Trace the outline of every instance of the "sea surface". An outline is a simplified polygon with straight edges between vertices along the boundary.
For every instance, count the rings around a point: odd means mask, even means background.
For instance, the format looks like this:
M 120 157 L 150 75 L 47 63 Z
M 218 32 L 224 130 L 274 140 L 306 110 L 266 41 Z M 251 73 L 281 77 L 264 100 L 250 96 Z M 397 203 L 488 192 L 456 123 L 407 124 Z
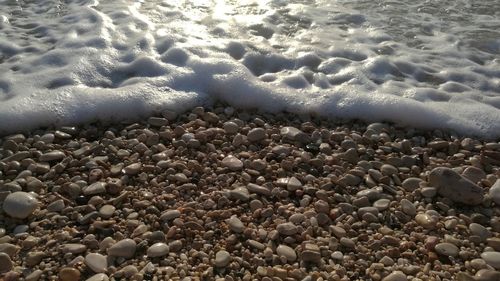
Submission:
M 43 126 L 75 124 L 99 120 L 107 121 L 132 120 L 166 109 L 180 111 L 221 100 L 239 108 L 256 108 L 268 112 L 286 111 L 299 114 L 312 113 L 331 118 L 349 118 L 370 121 L 388 121 L 420 128 L 450 129 L 460 134 L 490 138 L 500 137 L 500 1 L 496 0 L 266 0 L 167 0 L 163 1 L 103 0 L 0 0 L 0 133 L 4 134 Z

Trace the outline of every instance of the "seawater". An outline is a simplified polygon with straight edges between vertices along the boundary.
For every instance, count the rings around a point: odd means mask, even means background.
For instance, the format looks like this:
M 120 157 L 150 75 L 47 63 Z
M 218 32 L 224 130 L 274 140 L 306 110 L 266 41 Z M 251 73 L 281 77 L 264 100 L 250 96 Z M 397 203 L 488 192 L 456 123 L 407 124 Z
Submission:
M 389 121 L 414 127 L 450 129 L 460 134 L 492 138 L 500 137 L 500 0 L 475 1 L 455 0 L 451 1 L 377 0 L 362 1 L 332 0 L 183 0 L 153 1 L 114 0 L 0 0 L 0 133 L 4 134 L 43 126 L 73 124 L 99 120 L 107 121 L 132 120 L 167 109 L 179 111 L 221 100 L 239 108 L 256 108 L 268 112 L 314 113 L 329 118 L 354 118 L 370 121 Z

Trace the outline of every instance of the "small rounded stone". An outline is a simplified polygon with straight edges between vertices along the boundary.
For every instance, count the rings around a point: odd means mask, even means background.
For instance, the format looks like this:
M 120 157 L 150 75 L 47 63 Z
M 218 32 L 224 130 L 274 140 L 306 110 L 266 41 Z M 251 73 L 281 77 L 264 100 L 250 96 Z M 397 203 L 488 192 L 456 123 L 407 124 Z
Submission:
M 229 263 L 231 259 L 230 253 L 224 250 L 221 250 L 216 253 L 215 261 L 215 265 L 218 267 L 226 267 Z
M 20 219 L 24 219 L 31 215 L 38 206 L 38 200 L 30 194 L 25 192 L 19 191 L 20 192 L 15 192 L 8 195 L 5 199 L 3 203 L 3 210 L 11 217 Z
M 160 242 L 154 244 L 147 249 L 147 256 L 150 257 L 159 257 L 167 255 L 169 252 L 169 247 L 167 244 Z
M 130 258 L 134 256 L 135 254 L 136 248 L 137 246 L 135 241 L 127 238 L 120 241 L 111 246 L 108 250 L 108 254 L 112 256 L 122 257 L 126 258 Z
M 85 263 L 93 272 L 98 273 L 102 273 L 106 272 L 108 266 L 106 257 L 98 253 L 90 253 L 86 255 L 85 259 Z
M 383 281 L 407 281 L 407 277 L 406 276 L 403 272 L 399 271 L 394 271 L 384 278 Z
M 281 244 L 276 249 L 278 256 L 284 256 L 288 262 L 293 262 L 297 259 L 297 255 L 295 251 L 291 247 Z
M 487 264 L 498 270 L 500 270 L 500 252 L 484 252 L 481 254 L 481 258 L 486 261 Z
M 439 254 L 444 256 L 448 256 L 455 257 L 458 255 L 459 251 L 458 247 L 453 244 L 445 242 L 443 243 L 438 243 L 435 247 L 435 251 Z
M 10 258 L 7 254 L 2 252 L 1 254 L 0 252 L 0 273 L 4 273 L 9 271 L 13 268 L 13 264 L 11 259 Z
M 66 268 L 62 268 L 59 272 L 59 277 L 60 281 L 69 281 L 80 280 L 81 273 L 77 269 L 70 267 L 64 267 Z

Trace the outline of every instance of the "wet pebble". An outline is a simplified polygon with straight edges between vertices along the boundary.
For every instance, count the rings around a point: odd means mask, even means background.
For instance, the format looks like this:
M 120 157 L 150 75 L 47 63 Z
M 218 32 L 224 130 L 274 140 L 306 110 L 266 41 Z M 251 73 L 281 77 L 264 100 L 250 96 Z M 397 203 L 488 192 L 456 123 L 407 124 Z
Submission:
M 38 201 L 35 197 L 30 194 L 25 192 L 19 191 L 20 192 L 15 192 L 8 195 L 5 199 L 3 203 L 3 210 L 10 216 L 14 218 L 23 219 L 28 217 L 35 211 L 38 206 Z

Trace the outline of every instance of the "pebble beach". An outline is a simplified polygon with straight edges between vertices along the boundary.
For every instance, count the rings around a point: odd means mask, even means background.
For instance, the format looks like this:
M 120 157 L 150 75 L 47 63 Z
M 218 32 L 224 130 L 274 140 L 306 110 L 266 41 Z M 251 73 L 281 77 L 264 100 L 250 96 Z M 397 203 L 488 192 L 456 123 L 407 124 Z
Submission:
M 355 280 L 412 281 L 427 280 L 500 281 L 500 143 L 464 137 L 442 130 L 421 130 L 387 124 L 328 120 L 313 116 L 300 116 L 283 113 L 272 114 L 236 110 L 224 104 L 209 109 L 198 107 L 182 115 L 169 111 L 133 124 L 101 124 L 33 130 L 29 133 L 9 135 L 0 139 L 0 277 L 2 281 L 27 280 L 95 281 L 116 280 L 243 280 L 286 281 Z

